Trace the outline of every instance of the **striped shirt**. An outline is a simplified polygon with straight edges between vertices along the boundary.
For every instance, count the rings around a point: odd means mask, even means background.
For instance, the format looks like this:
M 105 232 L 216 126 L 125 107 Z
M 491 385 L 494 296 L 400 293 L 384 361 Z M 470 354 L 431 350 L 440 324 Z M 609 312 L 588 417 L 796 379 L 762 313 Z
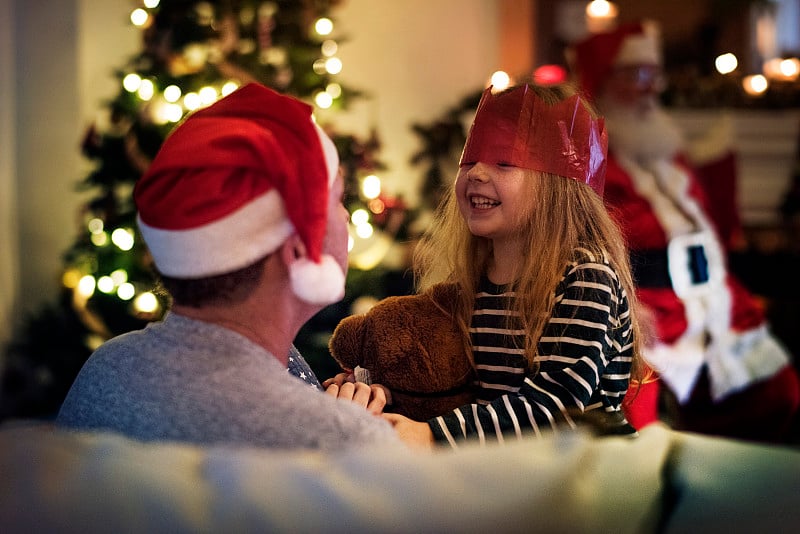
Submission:
M 487 279 L 482 281 L 477 294 L 470 329 L 473 352 L 478 377 L 476 402 L 429 421 L 435 439 L 456 447 L 458 441 L 475 438 L 483 443 L 531 433 L 539 435 L 546 429 L 555 430 L 562 427 L 576 428 L 575 415 L 597 410 L 611 433 L 636 434 L 622 414 L 621 404 L 628 387 L 632 357 L 632 333 L 627 296 L 612 265 L 580 248 L 575 260 L 569 264 L 556 288 L 554 308 L 538 342 L 539 370 L 531 375 L 526 373 L 524 360 L 525 332 L 519 328 L 519 320 L 511 305 L 515 296 L 512 286 L 496 286 Z

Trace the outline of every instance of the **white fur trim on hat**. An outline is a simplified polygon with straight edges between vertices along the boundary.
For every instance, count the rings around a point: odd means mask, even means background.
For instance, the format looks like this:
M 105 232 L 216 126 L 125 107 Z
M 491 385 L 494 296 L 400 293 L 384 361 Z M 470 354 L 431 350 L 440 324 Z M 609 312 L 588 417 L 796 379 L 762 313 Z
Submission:
M 324 130 L 315 123 L 313 123 L 319 136 L 322 148 L 327 171 L 328 173 L 328 181 L 329 187 L 335 180 L 339 171 L 339 162 L 340 164 L 338 153 L 334 143 L 324 131 Z
M 148 226 L 138 217 L 138 224 L 160 274 L 178 278 L 199 278 L 227 273 L 245 267 L 278 248 L 294 230 L 286 215 L 283 202 L 278 192 L 273 189 L 255 199 L 227 216 L 202 226 L 186 230 L 167 230 Z
M 289 270 L 291 286 L 295 294 L 301 299 L 311 304 L 325 305 L 335 303 L 343 298 L 345 290 L 345 275 L 342 269 L 332 256 L 323 254 L 319 264 L 307 259 L 300 259 L 291 264 Z
M 656 24 L 646 21 L 643 25 L 643 33 L 630 35 L 625 38 L 622 43 L 614 61 L 614 65 L 662 65 L 659 29 Z

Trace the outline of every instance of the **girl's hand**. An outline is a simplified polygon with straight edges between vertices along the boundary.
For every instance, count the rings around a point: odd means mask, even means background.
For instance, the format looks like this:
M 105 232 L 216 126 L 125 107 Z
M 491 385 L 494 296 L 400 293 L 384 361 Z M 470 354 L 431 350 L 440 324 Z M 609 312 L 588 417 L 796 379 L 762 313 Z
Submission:
M 422 450 L 430 451 L 433 449 L 434 441 L 433 434 L 428 423 L 414 421 L 402 415 L 393 413 L 388 413 L 381 415 L 384 419 L 391 423 L 401 440 L 411 447 Z
M 386 405 L 391 403 L 391 395 L 388 389 L 381 385 L 377 384 L 370 385 L 352 380 L 348 380 L 345 373 L 341 373 L 335 377 L 325 381 L 322 385 L 326 387 L 325 393 L 338 399 L 351 401 L 363 407 L 374 415 L 381 415 Z
M 345 370 L 345 371 L 325 380 L 322 384 L 323 388 L 327 389 L 330 385 L 335 384 L 340 387 L 345 382 L 355 383 L 355 376 L 353 370 Z

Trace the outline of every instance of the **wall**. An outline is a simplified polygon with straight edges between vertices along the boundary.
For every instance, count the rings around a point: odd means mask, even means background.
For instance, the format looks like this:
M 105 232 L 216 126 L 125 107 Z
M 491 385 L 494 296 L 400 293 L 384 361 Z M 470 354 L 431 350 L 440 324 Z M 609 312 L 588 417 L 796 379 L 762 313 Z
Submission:
M 77 10 L 75 1 L 18 0 L 14 3 L 16 78 L 16 166 L 17 210 L 19 233 L 21 286 L 18 313 L 30 311 L 53 294 L 58 282 L 59 253 L 66 248 L 72 234 L 75 205 L 74 183 L 79 176 L 79 157 L 77 146 L 80 133 L 78 126 L 78 88 L 75 83 L 78 61 L 76 53 L 77 39 Z
M 13 7 L 11 0 L 0 0 L 0 344 L 6 342 L 11 335 L 19 281 L 18 272 L 17 226 L 14 207 L 16 198 L 15 157 L 15 141 L 14 128 L 16 117 L 14 102 L 15 96 L 15 85 L 13 44 L 14 40 Z
M 380 157 L 389 167 L 383 174 L 387 191 L 393 194 L 401 193 L 414 202 L 423 170 L 409 166 L 409 158 L 422 147 L 420 139 L 411 131 L 411 123 L 431 121 L 459 102 L 463 96 L 483 86 L 498 66 L 498 26 L 497 3 L 491 0 L 405 0 L 401 2 L 377 2 L 373 0 L 347 0 L 335 13 L 339 26 L 339 33 L 348 39 L 340 46 L 340 55 L 345 67 L 340 75 L 342 82 L 369 93 L 372 97 L 355 105 L 351 113 L 336 119 L 343 130 L 365 133 L 372 127 L 377 128 L 382 142 Z
M 126 34 L 130 1 L 95 2 L 88 0 L 64 0 L 57 2 L 42 0 L 18 0 L 11 3 L 16 33 L 2 34 L 15 36 L 9 49 L 14 51 L 14 79 L 16 117 L 14 135 L 16 142 L 15 162 L 16 213 L 19 247 L 18 263 L 19 273 L 19 299 L 14 314 L 18 320 L 21 314 L 38 309 L 42 303 L 52 300 L 58 289 L 62 264 L 61 255 L 76 235 L 82 198 L 75 190 L 76 185 L 86 174 L 89 164 L 80 155 L 79 145 L 87 125 L 93 120 L 102 98 L 113 94 L 113 83 L 109 76 L 112 67 L 134 50 L 135 41 Z

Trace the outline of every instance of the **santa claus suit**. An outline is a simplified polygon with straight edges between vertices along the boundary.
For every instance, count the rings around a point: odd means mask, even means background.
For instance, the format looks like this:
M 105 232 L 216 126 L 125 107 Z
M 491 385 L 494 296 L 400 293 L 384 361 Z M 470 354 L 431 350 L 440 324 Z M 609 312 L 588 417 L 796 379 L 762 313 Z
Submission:
M 644 357 L 660 379 L 644 383 L 628 398 L 628 420 L 638 428 L 666 414 L 676 427 L 688 430 L 757 439 L 780 440 L 800 404 L 800 387 L 788 354 L 769 332 L 760 303 L 727 270 L 727 254 L 721 235 L 728 242 L 738 233 L 733 175 L 705 190 L 689 165 L 679 156 L 680 144 L 665 128 L 639 128 L 655 111 L 661 56 L 657 26 L 649 23 L 635 23 L 589 37 L 571 49 L 570 58 L 584 92 L 598 100 L 608 120 L 609 152 L 604 197 L 607 206 L 618 222 L 629 244 L 633 276 L 642 309 L 651 312 L 640 314 L 640 322 L 652 326 L 653 339 L 645 345 Z M 664 386 L 672 393 L 670 410 L 660 410 L 657 391 Z M 728 182 L 723 192 L 718 184 Z
M 708 216 L 707 198 L 691 171 L 677 159 L 653 161 L 645 164 L 612 152 L 607 166 L 605 201 L 615 215 L 628 240 L 639 299 L 653 313 L 656 341 L 644 351 L 646 359 L 682 405 L 689 402 L 695 385 L 705 366 L 711 400 L 718 402 L 757 383 L 774 377 L 784 369 L 791 373 L 789 356 L 769 332 L 760 305 L 726 269 L 725 251 Z

